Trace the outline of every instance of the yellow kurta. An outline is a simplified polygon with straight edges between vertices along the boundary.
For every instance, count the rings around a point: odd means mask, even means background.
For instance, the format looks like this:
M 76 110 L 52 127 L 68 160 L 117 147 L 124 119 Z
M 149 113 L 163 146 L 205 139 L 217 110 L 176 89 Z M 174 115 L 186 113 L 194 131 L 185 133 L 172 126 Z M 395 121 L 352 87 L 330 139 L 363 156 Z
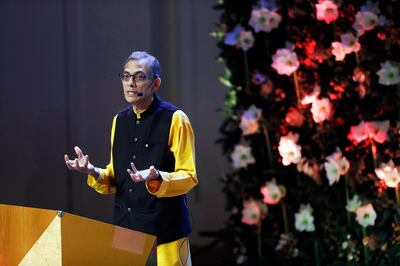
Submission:
M 157 197 L 171 197 L 186 194 L 199 182 L 196 175 L 195 159 L 194 134 L 189 119 L 184 112 L 177 110 L 173 115 L 169 135 L 168 145 L 175 158 L 175 166 L 173 172 L 169 172 L 159 171 L 162 178 L 161 180 L 150 180 L 146 181 L 146 186 L 149 193 Z M 113 120 L 111 132 L 111 152 L 110 161 L 105 169 L 100 169 L 100 176 L 97 180 L 94 176 L 89 175 L 87 181 L 88 185 L 95 189 L 98 193 L 105 194 L 115 193 L 116 189 L 113 182 L 115 177 L 114 173 L 112 149 L 114 138 L 117 115 Z M 186 250 L 184 244 L 188 242 L 186 237 L 175 241 L 157 246 L 158 265 L 186 265 L 190 265 L 190 261 L 186 264 L 184 259 L 182 259 L 182 254 L 186 254 L 190 258 L 189 250 Z M 137 117 L 140 118 L 140 114 L 136 113 Z

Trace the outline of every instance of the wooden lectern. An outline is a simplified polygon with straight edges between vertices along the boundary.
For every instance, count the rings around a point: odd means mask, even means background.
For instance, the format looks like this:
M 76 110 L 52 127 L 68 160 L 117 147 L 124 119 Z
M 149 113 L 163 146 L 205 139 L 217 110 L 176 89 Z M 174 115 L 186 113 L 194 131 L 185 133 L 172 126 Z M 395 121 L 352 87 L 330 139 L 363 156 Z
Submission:
M 59 211 L 41 209 L 0 204 L 0 266 L 29 265 L 37 266 L 48 265 L 79 265 L 156 265 L 156 257 L 155 236 L 104 223 Z

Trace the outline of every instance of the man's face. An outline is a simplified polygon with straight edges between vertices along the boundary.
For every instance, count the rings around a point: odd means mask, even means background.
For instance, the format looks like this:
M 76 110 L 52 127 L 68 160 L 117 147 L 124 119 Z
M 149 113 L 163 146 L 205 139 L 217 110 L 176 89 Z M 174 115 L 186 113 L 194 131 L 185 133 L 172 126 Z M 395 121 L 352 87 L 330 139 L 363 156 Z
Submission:
M 135 106 L 140 108 L 147 107 L 151 102 L 154 93 L 158 88 L 159 83 L 158 80 L 159 78 L 154 79 L 151 69 L 147 65 L 145 60 L 131 60 L 126 63 L 122 75 L 127 77 L 127 81 L 122 78 L 122 84 L 125 98 L 127 102 Z

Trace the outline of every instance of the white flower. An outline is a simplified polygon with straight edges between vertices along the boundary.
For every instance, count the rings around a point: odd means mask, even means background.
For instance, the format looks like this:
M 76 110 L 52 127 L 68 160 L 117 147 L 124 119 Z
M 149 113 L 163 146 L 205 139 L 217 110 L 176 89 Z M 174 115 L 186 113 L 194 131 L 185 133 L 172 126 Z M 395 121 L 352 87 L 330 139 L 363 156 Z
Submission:
M 263 196 L 263 201 L 264 203 L 273 205 L 278 203 L 285 195 L 285 190 L 282 186 L 278 186 L 275 179 L 272 179 L 272 181 L 266 182 L 265 186 L 261 187 L 261 189 L 260 190 Z
M 233 162 L 233 168 L 236 169 L 243 168 L 247 167 L 248 164 L 252 164 L 255 163 L 255 159 L 251 153 L 251 147 L 239 144 L 237 146 L 236 144 L 233 153 L 231 154 L 231 158 Z
M 329 161 L 333 161 L 337 163 L 339 167 L 338 170 L 340 175 L 344 175 L 348 172 L 350 165 L 349 161 L 343 156 L 341 151 L 340 148 L 337 147 L 335 152 L 327 157 L 326 160 Z
M 354 195 L 351 199 L 347 201 L 346 208 L 347 211 L 350 212 L 356 212 L 357 209 L 361 206 L 361 202 L 358 196 L 359 195 Z
M 324 167 L 326 172 L 326 176 L 329 182 L 329 184 L 330 186 L 334 184 L 332 183 L 339 182 L 340 178 L 339 165 L 334 161 L 328 161 L 324 163 Z
M 253 9 L 251 15 L 250 22 L 249 20 L 249 25 L 253 27 L 255 32 L 263 31 L 265 32 L 269 32 L 273 29 L 278 27 L 282 19 L 282 18 L 278 13 L 269 10 L 264 7 L 263 7 L 259 9 Z
M 272 58 L 273 60 L 272 67 L 281 75 L 287 75 L 289 76 L 298 69 L 299 65 L 300 65 L 297 57 L 296 53 L 290 50 L 285 48 L 281 48 L 276 51 Z
M 253 47 L 254 43 L 254 38 L 251 31 L 241 31 L 239 35 L 239 43 L 241 48 L 245 51 Z
M 296 230 L 301 231 L 305 231 L 310 232 L 315 231 L 314 221 L 314 217 L 312 215 L 312 210 L 311 206 L 308 204 L 306 205 L 301 205 L 299 212 L 295 214 L 295 226 Z
M 364 227 L 366 227 L 370 225 L 374 225 L 377 215 L 371 203 L 367 204 L 369 205 L 365 205 L 360 207 L 356 209 L 356 219 L 359 224 Z
M 400 181 L 399 167 L 396 167 L 393 161 L 391 160 L 387 163 L 381 163 L 379 168 L 375 169 L 375 172 L 378 177 L 379 178 L 383 180 L 388 187 L 396 188 Z
M 314 122 L 319 123 L 330 119 L 333 111 L 332 106 L 328 98 L 323 98 L 321 99 L 315 99 L 312 104 L 311 110 L 313 117 Z
M 283 160 L 282 161 L 283 165 L 287 166 L 291 164 L 292 163 L 297 164 L 301 159 L 301 146 L 296 144 L 299 136 L 296 132 L 296 134 L 294 134 L 290 132 L 287 136 L 283 136 L 280 138 L 278 150 Z
M 393 63 L 389 61 L 384 62 L 386 63 L 381 64 L 381 69 L 376 73 L 379 77 L 379 81 L 378 81 L 380 84 L 388 86 L 398 84 L 400 81 L 400 73 L 398 65 L 398 63 Z

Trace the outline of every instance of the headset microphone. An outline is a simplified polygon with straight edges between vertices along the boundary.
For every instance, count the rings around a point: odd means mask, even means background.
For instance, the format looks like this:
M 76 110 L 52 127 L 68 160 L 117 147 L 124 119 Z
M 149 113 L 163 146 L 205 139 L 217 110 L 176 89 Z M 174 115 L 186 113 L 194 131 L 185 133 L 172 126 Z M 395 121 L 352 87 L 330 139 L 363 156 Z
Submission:
M 137 92 L 137 96 L 142 97 L 143 95 L 143 93 L 141 92 Z

